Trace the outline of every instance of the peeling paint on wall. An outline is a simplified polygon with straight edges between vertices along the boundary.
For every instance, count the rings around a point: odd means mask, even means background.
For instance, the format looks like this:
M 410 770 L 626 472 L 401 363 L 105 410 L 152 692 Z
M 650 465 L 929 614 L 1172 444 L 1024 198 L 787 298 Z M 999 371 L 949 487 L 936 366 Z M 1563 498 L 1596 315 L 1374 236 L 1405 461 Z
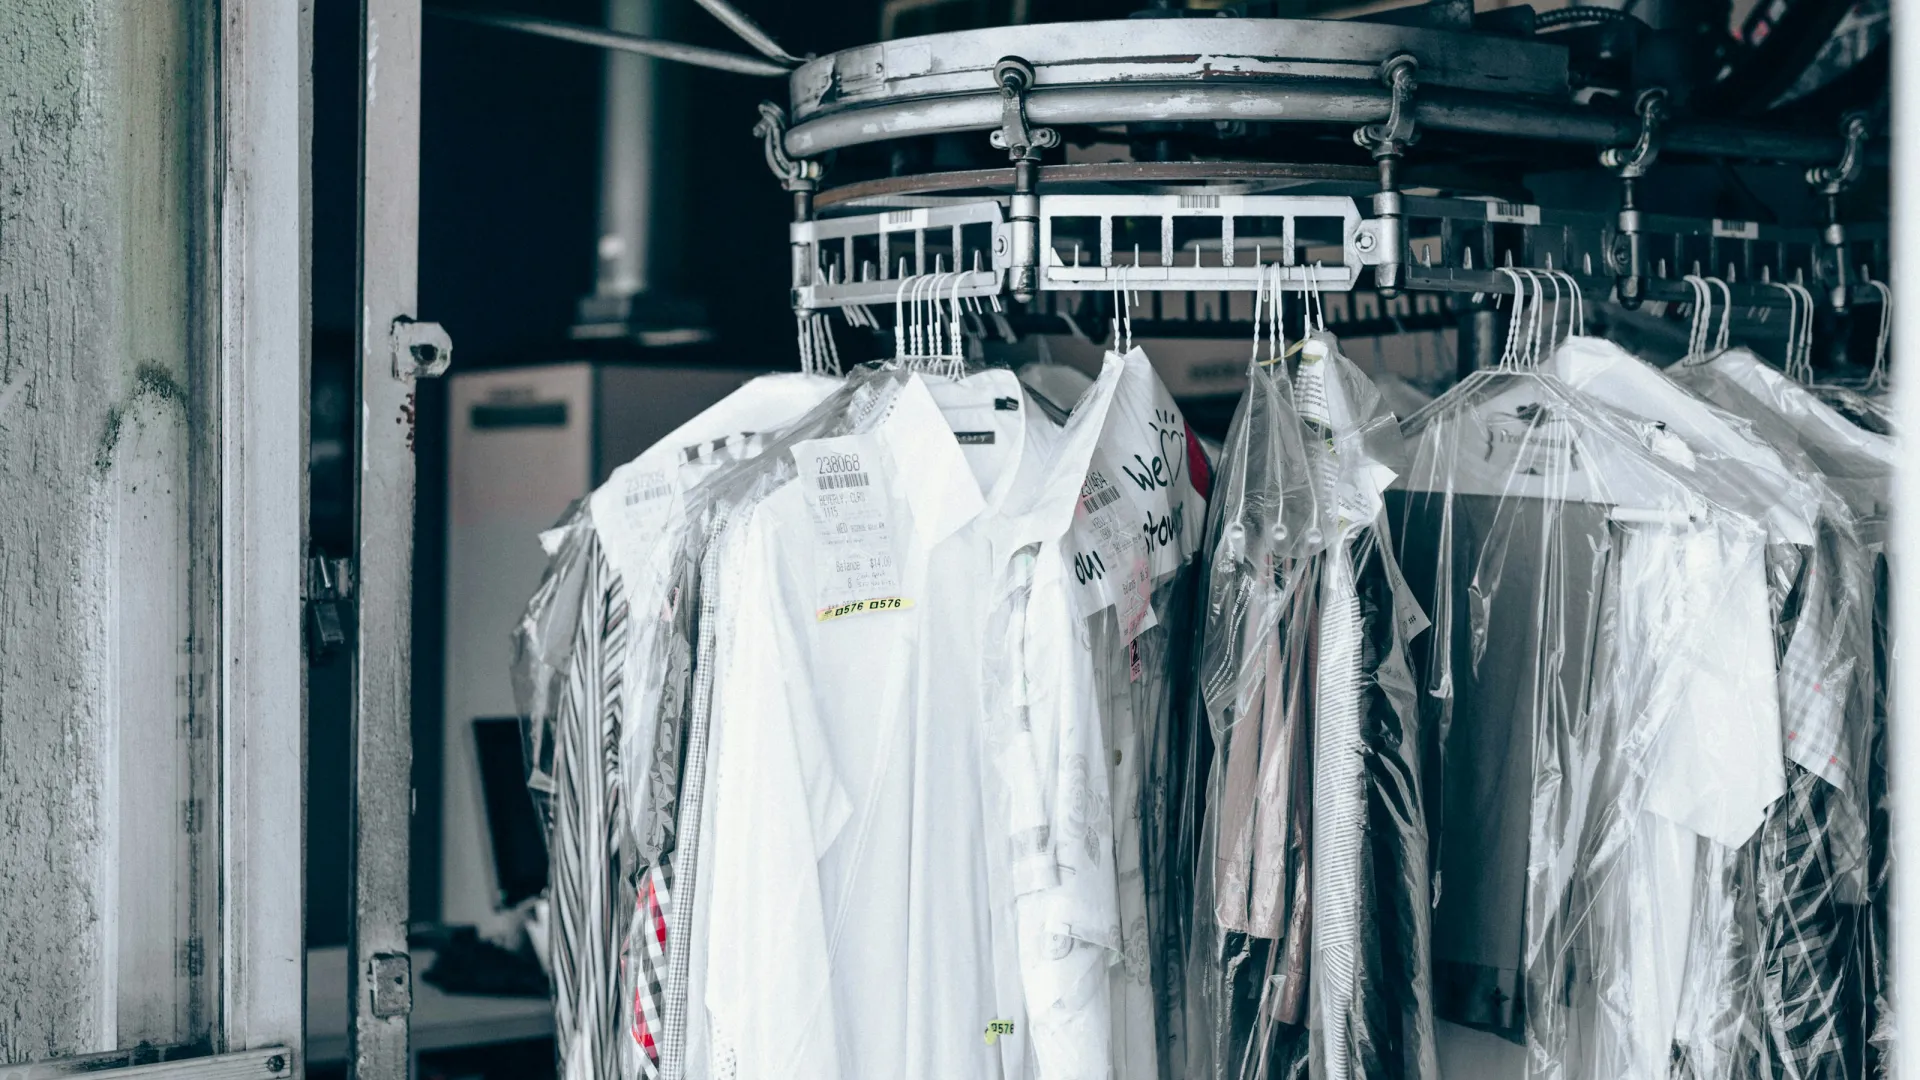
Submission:
M 187 782 L 180 719 L 187 669 L 187 394 L 191 214 L 186 103 L 192 101 L 187 4 L 146 0 L 8 0 L 0 5 L 0 506 L 0 678 L 0 1066 L 178 1039 L 189 1026 L 175 927 L 183 924 L 184 837 L 178 806 Z

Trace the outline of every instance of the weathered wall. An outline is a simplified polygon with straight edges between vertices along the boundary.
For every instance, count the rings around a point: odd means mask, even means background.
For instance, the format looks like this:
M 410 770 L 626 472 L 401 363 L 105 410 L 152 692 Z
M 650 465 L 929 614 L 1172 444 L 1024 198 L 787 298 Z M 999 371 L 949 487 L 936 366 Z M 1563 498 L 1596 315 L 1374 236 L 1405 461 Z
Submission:
M 0 16 L 0 1064 L 175 1040 L 187 1033 L 186 842 L 180 823 L 185 798 L 187 414 L 190 326 L 190 43 L 184 0 L 4 0 Z

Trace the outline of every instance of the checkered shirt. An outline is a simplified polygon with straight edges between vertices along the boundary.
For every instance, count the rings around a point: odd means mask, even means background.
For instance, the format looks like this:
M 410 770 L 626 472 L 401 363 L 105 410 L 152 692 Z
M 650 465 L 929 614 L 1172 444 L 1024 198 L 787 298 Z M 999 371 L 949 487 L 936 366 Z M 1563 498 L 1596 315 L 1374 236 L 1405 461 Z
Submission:
M 664 861 L 647 870 L 637 897 L 633 932 L 641 946 L 636 952 L 634 940 L 629 940 L 628 955 L 633 988 L 633 1010 L 631 1035 L 638 1048 L 641 1073 L 647 1080 L 657 1080 L 659 1073 L 659 1037 L 663 1032 L 662 1023 L 665 986 L 668 931 L 667 914 L 671 909 L 671 869 Z

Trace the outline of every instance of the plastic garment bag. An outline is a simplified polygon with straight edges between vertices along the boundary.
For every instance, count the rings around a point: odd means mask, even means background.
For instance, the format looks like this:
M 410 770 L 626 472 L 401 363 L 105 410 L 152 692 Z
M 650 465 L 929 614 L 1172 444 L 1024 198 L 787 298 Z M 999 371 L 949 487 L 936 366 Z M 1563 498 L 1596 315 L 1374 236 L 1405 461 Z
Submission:
M 750 1010 L 750 994 L 795 990 L 789 998 L 816 1010 L 833 1004 L 819 981 L 830 960 L 823 927 L 829 896 L 796 880 L 787 904 L 776 910 L 755 905 L 753 897 L 725 883 L 752 851 L 792 860 L 850 827 L 834 808 L 865 809 L 873 792 L 806 783 L 793 771 L 824 763 L 807 684 L 789 677 L 793 640 L 786 621 L 748 616 L 752 604 L 778 601 L 780 578 L 765 567 L 766 550 L 743 531 L 775 496 L 840 489 L 816 475 L 826 458 L 802 450 L 882 438 L 879 431 L 910 405 L 918 409 L 906 429 L 939 430 L 936 411 L 916 377 L 902 372 L 857 372 L 849 393 L 822 407 L 759 458 L 716 475 L 688 494 L 689 512 L 677 543 L 681 585 L 672 608 L 676 639 L 692 645 L 675 747 L 661 741 L 662 773 L 678 767 L 679 793 L 673 812 L 673 905 L 666 918 L 668 963 L 660 983 L 662 1007 L 661 1071 L 669 1077 L 762 1072 L 779 1060 L 805 1072 L 835 1069 L 831 1056 L 846 1049 L 831 1018 L 808 1027 L 806 1010 Z M 727 760 L 733 757 L 736 789 L 766 800 L 786 797 L 786 811 L 749 832 L 758 850 L 732 840 L 757 804 L 729 796 Z M 785 952 L 758 968 L 749 955 L 764 947 L 774 918 L 783 919 Z M 791 808 L 797 798 L 813 798 L 821 816 L 794 815 Z M 757 737 L 762 753 L 730 756 L 727 748 Z M 775 1038 L 784 1025 L 800 1024 L 808 1038 Z M 780 843 L 796 829 L 805 829 L 807 842 Z M 740 695 L 785 690 L 751 702 Z M 734 1011 L 712 1011 L 714 999 L 725 1001 Z M 747 1025 L 741 1017 L 765 1016 L 766 1024 Z M 801 557 L 815 553 L 810 545 L 794 546 Z M 712 926 L 731 926 L 729 934 L 713 934 Z
M 1577 386 L 1707 452 L 1692 461 L 1719 495 L 1769 526 L 1770 618 L 1776 634 L 1781 720 L 1786 739 L 1788 799 L 1771 807 L 1761 833 L 1740 850 L 1703 839 L 1674 1053 L 1690 1077 L 1756 1076 L 1759 1049 L 1775 1030 L 1804 1029 L 1809 1003 L 1787 1002 L 1777 970 L 1784 963 L 1807 973 L 1824 991 L 1804 995 L 1838 1009 L 1843 965 L 1819 961 L 1828 949 L 1811 947 L 1790 959 L 1781 950 L 1785 893 L 1800 896 L 1799 911 L 1833 910 L 1796 885 L 1809 875 L 1787 864 L 1819 862 L 1838 878 L 1854 877 L 1864 887 L 1866 820 L 1863 812 L 1823 797 L 1826 782 L 1845 791 L 1845 778 L 1866 751 L 1844 720 L 1855 668 L 1867 655 L 1864 597 L 1848 566 L 1866 567 L 1847 512 L 1796 446 L 1774 448 L 1758 436 L 1747 422 L 1708 405 L 1651 368 L 1605 342 L 1576 337 L 1557 349 L 1548 366 Z M 1793 1042 L 1825 1041 L 1836 1063 L 1844 1056 L 1841 1039 L 1801 1034 Z M 1817 918 L 1797 920 L 1809 947 L 1824 934 Z M 1808 769 L 1832 779 L 1817 784 L 1801 778 Z M 1788 829 L 1797 834 L 1788 857 Z
M 1813 392 L 1768 365 L 1744 347 L 1723 351 L 1705 363 L 1668 369 L 1672 377 L 1711 402 L 1752 422 L 1765 438 L 1776 445 L 1798 445 L 1821 471 L 1827 483 L 1845 499 L 1869 544 L 1875 542 L 1876 525 L 1886 519 L 1898 447 L 1893 439 L 1861 429 L 1818 398 Z
M 1181 886 L 1192 875 L 1169 843 L 1185 801 L 1193 798 L 1194 740 L 1186 710 L 1193 581 L 1203 529 L 1209 464 L 1188 432 L 1185 419 L 1142 350 L 1108 355 L 1123 368 L 1066 537 L 1075 606 L 1084 621 L 1093 664 L 1094 692 L 1108 749 L 1123 962 L 1110 969 L 1114 1075 L 1122 1080 L 1147 1080 L 1166 1075 L 1165 1059 L 1179 1036 L 1173 1023 L 1182 950 L 1177 921 L 1167 916 L 1171 903 L 1191 906 Z
M 1215 745 L 1206 822 L 1202 831 L 1188 979 L 1189 1076 L 1432 1076 L 1434 1069 L 1426 970 L 1427 838 L 1418 757 L 1420 737 L 1405 643 L 1424 618 L 1400 583 L 1380 516 L 1380 492 L 1399 460 L 1397 424 L 1374 388 L 1323 333 L 1301 343 L 1297 388 L 1277 357 L 1250 365 L 1250 383 L 1226 441 L 1211 511 L 1199 677 Z
M 1500 1068 L 1536 1077 L 1665 1078 L 1680 1020 L 1703 839 L 1735 849 L 1753 835 L 1782 786 L 1776 701 L 1749 688 L 1773 681 L 1763 525 L 1712 498 L 1701 447 L 1573 389 L 1532 364 L 1555 334 L 1538 303 L 1521 305 L 1501 368 L 1474 374 L 1405 423 L 1414 463 L 1391 501 L 1403 566 L 1435 624 L 1415 650 L 1430 741 L 1426 753 L 1436 856 L 1433 940 L 1436 1012 L 1443 1021 L 1441 1065 L 1451 1073 L 1449 1049 L 1475 1046 L 1461 1026 L 1500 1035 L 1524 1047 Z M 1545 286 L 1515 276 L 1516 292 L 1540 295 Z
M 565 1076 L 655 1075 L 676 1022 L 667 1010 L 670 961 L 686 959 L 678 948 L 692 905 L 671 903 L 685 830 L 680 827 L 689 775 L 697 821 L 700 772 L 683 770 L 697 688 L 691 681 L 698 629 L 698 563 L 714 499 L 698 481 L 745 468 L 784 442 L 778 435 L 725 436 L 744 421 L 760 428 L 779 426 L 769 409 L 794 409 L 795 394 L 828 399 L 791 425 L 799 432 L 828 432 L 869 421 L 903 376 L 867 370 L 846 382 L 788 375 L 756 380 L 620 471 L 595 498 L 618 492 L 615 508 L 650 507 L 656 516 L 635 521 L 638 542 L 622 547 L 618 571 L 606 537 L 619 534 L 579 507 L 544 539 L 554 559 L 516 634 L 515 681 L 528 731 L 533 791 L 551 794 L 556 1011 Z M 656 467 L 679 459 L 662 484 L 645 483 Z M 627 492 L 627 479 L 643 480 L 636 492 Z
M 638 1075 L 642 1053 L 625 1034 L 621 952 L 631 924 L 653 902 L 645 876 L 659 856 L 658 837 L 643 830 L 654 709 L 642 689 L 659 686 L 637 677 L 653 655 L 652 620 L 628 618 L 632 609 L 659 605 L 663 590 L 651 557 L 679 514 L 680 493 L 709 471 L 758 452 L 762 440 L 751 432 L 790 423 L 842 385 L 837 381 L 795 374 L 757 378 L 665 437 L 571 509 L 560 525 L 541 537 L 550 565 L 515 633 L 513 671 L 531 762 L 530 787 L 549 829 L 551 911 L 555 929 L 549 943 L 562 1068 L 567 1076 Z
M 1304 820 L 1296 827 L 1295 776 L 1305 768 L 1298 685 L 1306 637 L 1300 567 L 1322 543 L 1315 486 L 1284 368 L 1255 363 L 1226 440 L 1210 505 L 1203 581 L 1207 590 L 1198 647 L 1200 693 L 1213 736 L 1214 752 L 1197 861 L 1187 995 L 1188 1077 L 1282 1076 L 1305 1061 L 1305 967 L 1307 948 Z M 1256 872 L 1263 888 L 1259 927 L 1248 923 Z M 1255 871 L 1256 828 L 1263 856 Z M 1281 669 L 1283 643 L 1292 666 Z M 1297 617 L 1303 633 L 1288 632 Z
M 1887 370 L 1888 349 L 1891 337 L 1892 303 L 1891 289 L 1885 283 L 1869 279 L 1867 283 L 1880 295 L 1879 328 L 1872 365 L 1866 378 L 1856 385 L 1816 385 L 1811 388 L 1826 402 L 1868 431 L 1884 436 L 1894 436 L 1894 421 Z
M 1751 911 L 1742 911 L 1754 983 L 1748 1007 L 1722 1040 L 1740 1036 L 1730 1075 L 1862 1076 L 1874 1071 L 1873 1033 L 1888 1022 L 1884 1002 L 1884 817 L 1878 808 L 1885 767 L 1880 755 L 1885 720 L 1881 524 L 1876 515 L 1884 503 L 1882 439 L 1865 431 L 1853 436 L 1816 396 L 1766 369 L 1742 349 L 1669 370 L 1673 377 L 1745 416 L 1825 492 L 1817 539 L 1788 568 L 1776 628 L 1788 774 L 1788 794 L 1771 808 L 1761 834 L 1737 855 L 1734 870 L 1751 884 Z
M 1311 1062 L 1313 1075 L 1338 1080 L 1366 1077 L 1432 1077 L 1436 1068 L 1429 977 L 1429 902 L 1424 790 L 1419 769 L 1418 707 L 1406 643 L 1426 628 L 1426 617 L 1402 582 L 1383 515 L 1383 489 L 1406 465 L 1397 421 L 1369 380 L 1341 355 L 1332 337 L 1316 332 L 1302 346 L 1295 382 L 1297 408 L 1313 436 L 1309 441 L 1332 543 L 1323 562 L 1319 621 L 1313 641 L 1312 846 Z
M 1106 745 L 1092 687 L 1092 657 L 1076 630 L 1063 545 L 1119 371 L 1113 364 L 1060 429 L 1023 405 L 1012 374 L 993 370 L 946 382 L 916 374 L 888 418 L 862 438 L 817 438 L 790 447 L 799 479 L 715 508 L 733 516 L 707 548 L 719 558 L 700 572 L 701 626 L 695 664 L 694 722 L 715 746 L 700 772 L 716 778 L 702 815 L 713 831 L 675 873 L 698 867 L 691 942 L 707 956 L 703 987 L 697 965 L 687 972 L 689 1073 L 702 1017 L 709 1033 L 709 1072 L 726 1076 L 1107 1075 L 1111 1048 L 1110 972 L 1121 953 Z M 886 569 L 888 595 L 817 593 Z M 696 762 L 690 736 L 678 829 L 683 846 L 695 833 L 687 821 Z M 836 496 L 852 487 L 881 492 L 869 515 Z M 703 887 L 713 933 L 700 929 Z

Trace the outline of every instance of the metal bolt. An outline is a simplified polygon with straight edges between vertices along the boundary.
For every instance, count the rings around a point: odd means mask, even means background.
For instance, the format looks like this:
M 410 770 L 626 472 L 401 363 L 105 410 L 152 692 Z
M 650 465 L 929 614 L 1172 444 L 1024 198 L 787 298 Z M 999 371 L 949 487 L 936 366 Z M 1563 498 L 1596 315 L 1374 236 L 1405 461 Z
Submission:
M 276 1055 L 267 1060 L 266 1065 L 270 1074 L 277 1075 L 285 1071 L 287 1067 L 287 1062 L 284 1056 Z
M 1631 241 L 1629 237 L 1623 234 L 1616 234 L 1612 242 L 1609 254 L 1616 270 L 1623 273 L 1631 259 Z
M 1369 252 L 1373 250 L 1376 242 L 1373 234 L 1366 232 L 1361 232 L 1356 237 L 1356 245 L 1357 249 L 1363 252 Z

